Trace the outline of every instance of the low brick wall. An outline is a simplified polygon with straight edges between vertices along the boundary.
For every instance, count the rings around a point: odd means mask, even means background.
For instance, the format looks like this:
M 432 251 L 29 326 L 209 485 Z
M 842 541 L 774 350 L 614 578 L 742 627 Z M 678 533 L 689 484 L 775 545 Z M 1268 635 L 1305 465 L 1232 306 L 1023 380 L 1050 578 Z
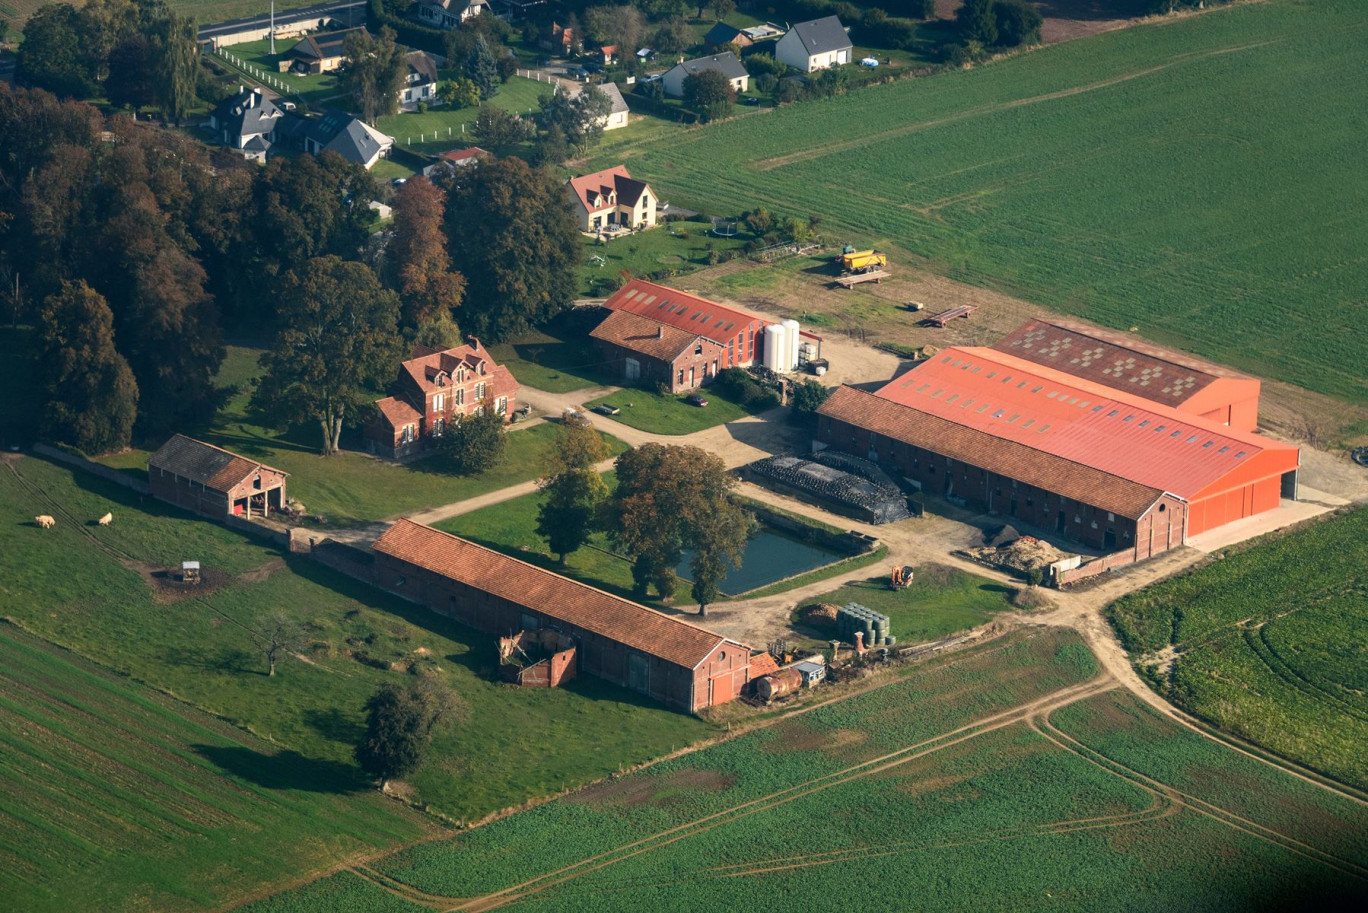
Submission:
M 845 552 L 852 556 L 866 553 L 874 549 L 878 540 L 866 535 L 850 531 L 834 532 L 769 508 L 760 502 L 747 498 L 742 501 L 743 507 L 753 513 L 760 522 L 798 538 L 828 548 Z M 805 497 L 812 497 L 805 493 Z
M 147 482 L 80 456 L 40 443 L 33 446 L 33 452 L 70 466 L 88 472 L 105 480 L 142 494 L 148 494 L 150 490 Z
M 1122 567 L 1135 562 L 1134 551 L 1125 551 L 1103 556 L 1082 564 L 1078 567 L 1073 569 L 1056 573 L 1052 582 L 1054 586 L 1061 588 L 1103 573 L 1118 567 Z

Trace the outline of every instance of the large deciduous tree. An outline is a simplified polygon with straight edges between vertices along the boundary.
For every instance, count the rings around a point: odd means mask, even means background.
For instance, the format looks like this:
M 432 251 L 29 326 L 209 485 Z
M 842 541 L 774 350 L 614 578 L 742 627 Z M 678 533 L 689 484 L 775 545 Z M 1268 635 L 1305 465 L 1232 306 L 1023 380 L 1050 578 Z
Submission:
M 506 445 L 505 418 L 487 405 L 479 413 L 466 416 L 446 428 L 441 440 L 441 446 L 453 470 L 460 475 L 475 475 L 493 468 L 501 461 Z
M 390 780 L 407 776 L 417 770 L 430 743 L 433 731 L 448 714 L 453 705 L 437 695 L 433 687 L 416 684 L 402 688 L 393 683 L 384 683 L 366 702 L 367 721 L 365 734 L 355 750 L 355 757 L 364 772 L 380 781 L 382 790 L 386 788 Z
M 167 117 L 177 122 L 184 119 L 195 99 L 200 63 L 196 28 L 193 20 L 178 14 L 159 2 L 149 6 L 144 13 L 145 21 L 143 27 L 148 36 L 154 75 L 154 94 L 157 102 Z
M 65 96 L 85 96 L 94 90 L 95 79 L 89 68 L 82 43 L 82 13 L 69 3 L 42 5 L 24 26 L 24 40 L 18 51 L 16 74 L 20 82 Z
M 595 467 L 609 455 L 608 446 L 587 417 L 580 413 L 567 413 L 559 433 L 551 448 L 546 475 L 538 481 L 545 498 L 538 511 L 537 533 L 547 540 L 548 546 L 563 565 L 566 556 L 585 544 L 596 528 L 601 508 L 608 495 L 608 487 Z
M 385 272 L 391 286 L 397 290 L 403 304 L 403 325 L 410 330 L 445 317 L 449 319 L 460 303 L 465 285 L 465 277 L 451 269 L 448 241 L 443 227 L 446 199 L 444 192 L 421 176 L 408 180 L 396 193 L 393 206 L 393 234 L 385 255 Z
M 997 43 L 1006 48 L 1040 43 L 1043 24 L 1043 17 L 1036 7 L 1021 0 L 994 0 L 992 7 L 997 33 Z
M 662 598 L 670 598 L 675 590 L 675 570 L 687 549 L 696 552 L 691 568 L 696 584 L 694 596 L 702 611 L 717 596 L 717 585 L 729 565 L 736 565 L 753 525 L 749 514 L 731 502 L 730 494 L 736 483 L 719 457 L 695 447 L 649 443 L 623 454 L 616 462 L 617 485 L 606 509 L 608 532 L 615 545 L 633 559 L 633 579 L 641 596 L 653 584 Z
M 962 38 L 967 41 L 977 41 L 986 46 L 996 44 L 998 37 L 998 32 L 993 7 L 993 0 L 966 0 L 956 12 L 956 19 Z
M 703 115 L 706 120 L 711 121 L 727 117 L 736 99 L 737 93 L 723 72 L 710 69 L 697 73 L 688 75 L 683 81 L 683 100 L 687 106 Z
M 383 386 L 401 349 L 397 329 L 399 303 L 396 294 L 382 287 L 369 267 L 330 256 L 310 260 L 298 271 L 288 274 L 281 286 L 277 306 L 278 329 L 274 346 L 260 359 L 266 372 L 255 394 L 255 403 L 278 421 L 288 423 L 317 422 L 321 431 L 321 452 L 327 456 L 337 451 L 343 425 L 363 411 L 375 390 Z
M 577 152 L 582 154 L 601 139 L 607 118 L 612 109 L 612 103 L 606 93 L 596 86 L 587 86 L 584 90 L 574 95 L 559 91 L 541 96 L 539 100 L 540 112 L 537 119 L 542 130 L 549 134 L 557 134 Z
M 63 283 L 59 291 L 46 299 L 40 311 L 39 326 L 41 353 L 38 361 L 48 396 L 39 433 L 48 440 L 68 444 L 93 455 L 128 447 L 137 412 L 138 388 L 132 371 L 115 347 L 113 315 L 104 299 L 82 281 Z
M 406 53 L 403 47 L 397 44 L 395 31 L 387 27 L 380 30 L 379 36 L 372 36 L 364 30 L 353 32 L 346 37 L 344 44 L 348 62 L 343 74 L 343 82 L 365 121 L 373 125 L 379 117 L 397 114 L 408 71 Z
M 563 181 L 548 169 L 533 169 L 519 158 L 508 158 L 459 169 L 449 188 L 446 223 L 454 266 L 467 278 L 466 296 L 457 316 L 464 331 L 495 343 L 548 320 L 570 305 L 575 293 L 575 272 L 584 252 L 565 193 Z
M 497 154 L 505 154 L 529 137 L 529 124 L 516 115 L 491 105 L 484 105 L 478 113 L 472 127 L 472 136 L 481 144 Z

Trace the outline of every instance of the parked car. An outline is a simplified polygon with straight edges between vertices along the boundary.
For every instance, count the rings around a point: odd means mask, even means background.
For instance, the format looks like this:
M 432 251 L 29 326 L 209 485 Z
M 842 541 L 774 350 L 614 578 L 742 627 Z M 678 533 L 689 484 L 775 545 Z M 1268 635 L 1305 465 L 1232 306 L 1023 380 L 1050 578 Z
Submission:
M 699 394 L 695 393 L 686 396 L 684 401 L 690 405 L 701 407 L 705 407 L 709 405 L 709 402 Z
M 609 404 L 600 404 L 592 407 L 592 411 L 601 415 L 612 416 L 620 413 L 620 408 Z
M 877 58 L 871 57 L 865 57 L 859 61 L 861 66 L 872 68 L 877 68 L 879 65 Z

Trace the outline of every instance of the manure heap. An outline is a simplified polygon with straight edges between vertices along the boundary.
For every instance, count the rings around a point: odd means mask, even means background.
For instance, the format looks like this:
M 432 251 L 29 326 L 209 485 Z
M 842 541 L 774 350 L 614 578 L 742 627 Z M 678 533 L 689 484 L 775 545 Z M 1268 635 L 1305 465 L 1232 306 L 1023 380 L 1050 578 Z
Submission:
M 896 483 L 873 463 L 850 455 L 831 451 L 823 451 L 806 457 L 774 456 L 748 464 L 742 472 L 747 479 L 768 488 L 823 505 L 839 513 L 877 524 L 892 522 L 909 517 L 905 496 Z

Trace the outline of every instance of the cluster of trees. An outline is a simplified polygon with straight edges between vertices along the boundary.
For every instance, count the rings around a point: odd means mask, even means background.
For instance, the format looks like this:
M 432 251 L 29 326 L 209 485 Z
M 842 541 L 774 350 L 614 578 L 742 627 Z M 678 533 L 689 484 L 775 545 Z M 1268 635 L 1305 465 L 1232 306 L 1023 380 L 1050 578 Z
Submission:
M 530 150 L 524 154 L 534 164 L 554 166 L 586 152 L 601 140 L 606 116 L 611 112 L 611 100 L 598 86 L 586 86 L 582 91 L 573 94 L 559 89 L 540 95 L 538 114 L 525 118 L 491 105 L 483 106 L 471 127 L 472 137 L 483 147 L 498 154 L 507 155 L 520 152 L 530 144 Z
M 208 421 L 222 399 L 212 380 L 222 359 L 224 331 L 268 332 L 274 342 L 255 402 L 279 423 L 316 422 L 325 454 L 335 448 L 340 428 L 359 422 L 372 396 L 392 379 L 395 359 L 412 340 L 456 342 L 459 324 L 493 343 L 551 317 L 571 301 L 581 249 L 558 175 L 511 158 L 460 170 L 441 187 L 414 178 L 396 193 L 390 249 L 371 238 L 377 187 L 367 171 L 332 154 L 275 159 L 263 167 L 249 166 L 233 155 L 212 160 L 209 148 L 181 134 L 101 114 L 90 105 L 57 99 L 45 91 L 0 87 L 0 289 L 12 297 L 13 321 L 35 326 L 39 349 L 34 365 L 47 400 L 34 410 L 44 418 L 40 436 L 93 453 L 122 448 L 134 438 L 152 441 Z
M 17 79 L 21 84 L 43 88 L 62 96 L 83 98 L 103 93 L 114 106 L 136 108 L 155 106 L 177 122 L 185 116 L 194 99 L 199 79 L 199 55 L 193 21 L 174 12 L 164 0 L 91 0 L 79 8 L 66 2 L 40 7 L 25 25 L 25 36 L 17 55 Z
M 396 33 L 387 26 L 374 36 L 364 29 L 347 34 L 344 44 L 347 61 L 341 75 L 341 82 L 350 95 L 363 120 L 373 124 L 379 117 L 396 114 L 400 106 L 400 97 L 407 80 L 407 50 L 397 43 Z
M 560 560 L 584 545 L 595 532 L 605 532 L 614 546 L 632 559 L 632 573 L 637 593 L 644 597 L 652 587 L 663 600 L 673 598 L 679 584 L 675 571 L 686 552 L 690 552 L 691 595 L 701 614 L 720 596 L 719 586 L 729 567 L 739 566 L 741 554 L 756 525 L 753 517 L 730 498 L 736 483 L 719 457 L 695 447 L 646 444 L 622 454 L 616 461 L 617 483 L 612 493 L 593 467 L 607 456 L 606 446 L 585 417 L 568 415 L 541 483 L 545 497 L 539 511 L 537 530 Z
M 1039 43 L 1044 19 L 1036 8 L 1023 0 L 966 0 L 956 12 L 956 22 L 965 47 L 970 55 L 990 47 L 1014 47 Z

